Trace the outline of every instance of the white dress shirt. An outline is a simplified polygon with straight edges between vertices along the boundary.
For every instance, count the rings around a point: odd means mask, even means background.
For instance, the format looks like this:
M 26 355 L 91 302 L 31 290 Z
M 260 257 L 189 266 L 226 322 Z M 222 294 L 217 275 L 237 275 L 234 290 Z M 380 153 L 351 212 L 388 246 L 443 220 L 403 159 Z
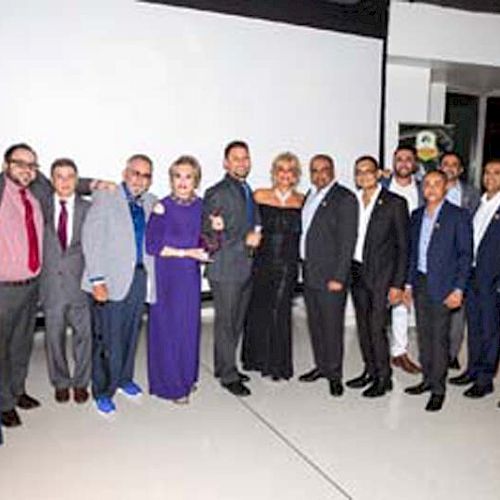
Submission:
M 410 214 L 416 209 L 418 208 L 419 202 L 419 196 L 418 189 L 416 181 L 412 177 L 412 182 L 406 186 L 401 186 L 396 180 L 393 176 L 389 185 L 389 191 L 398 195 L 402 197 L 407 201 L 408 209 Z
M 74 194 L 68 198 L 64 199 L 60 197 L 56 194 L 54 194 L 54 225 L 56 233 L 57 234 L 59 219 L 61 211 L 61 207 L 60 200 L 66 201 L 66 208 L 68 216 L 67 221 L 67 226 L 66 230 L 67 238 L 67 246 L 69 247 L 71 243 L 73 234 L 74 204 L 75 206 L 75 196 Z
M 312 186 L 304 204 L 302 211 L 302 232 L 300 240 L 300 255 L 303 261 L 306 259 L 306 243 L 307 233 L 311 224 L 315 214 L 321 203 L 331 188 L 332 188 L 336 181 L 334 178 L 327 186 L 318 191 L 316 187 Z
M 500 191 L 488 200 L 486 192 L 482 197 L 480 204 L 474 216 L 473 220 L 474 242 L 474 265 L 476 264 L 477 252 L 480 244 L 485 234 L 487 229 L 495 214 L 500 207 Z
M 365 207 L 363 200 L 363 190 L 359 190 L 355 193 L 358 200 L 359 209 L 358 226 L 358 234 L 353 259 L 361 264 L 363 261 L 363 253 L 366 236 L 368 227 L 372 213 L 382 188 L 379 183 L 369 202 Z

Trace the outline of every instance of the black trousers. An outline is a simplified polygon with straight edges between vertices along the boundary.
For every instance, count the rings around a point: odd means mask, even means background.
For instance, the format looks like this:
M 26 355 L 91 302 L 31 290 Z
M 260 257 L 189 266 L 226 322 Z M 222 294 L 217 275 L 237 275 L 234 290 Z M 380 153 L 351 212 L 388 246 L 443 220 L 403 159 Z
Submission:
M 92 308 L 93 331 L 92 354 L 92 391 L 94 398 L 104 396 L 112 398 L 119 387 L 133 380 L 135 362 L 135 358 L 146 294 L 146 271 L 142 268 L 136 268 L 131 286 L 125 298 L 120 301 L 109 301 L 103 304 L 93 303 Z
M 387 305 L 388 295 L 388 290 L 385 286 L 373 288 L 366 283 L 363 265 L 357 262 L 352 263 L 352 280 L 351 291 L 355 310 L 359 344 L 365 367 L 369 375 L 375 378 L 389 379 L 392 372 L 390 366 L 390 351 L 387 333 L 387 326 L 389 315 L 389 310 Z
M 430 387 L 432 394 L 444 395 L 446 390 L 446 381 L 449 358 L 450 331 L 451 311 L 442 303 L 433 301 L 427 292 L 427 280 L 425 275 L 419 275 L 414 292 L 417 329 L 417 337 L 419 348 L 419 356 L 423 374 L 423 382 Z
M 331 292 L 326 289 L 322 290 L 315 289 L 305 286 L 304 295 L 307 312 L 308 327 L 310 333 L 315 364 L 324 377 L 330 380 L 341 380 L 343 373 L 344 327 L 344 322 L 347 292 Z
M 220 379 L 221 384 L 227 384 L 239 381 L 236 359 L 236 352 L 242 335 L 252 288 L 252 279 L 244 281 L 229 282 L 210 281 L 210 286 L 213 296 L 215 313 L 214 328 L 214 369 L 215 377 Z

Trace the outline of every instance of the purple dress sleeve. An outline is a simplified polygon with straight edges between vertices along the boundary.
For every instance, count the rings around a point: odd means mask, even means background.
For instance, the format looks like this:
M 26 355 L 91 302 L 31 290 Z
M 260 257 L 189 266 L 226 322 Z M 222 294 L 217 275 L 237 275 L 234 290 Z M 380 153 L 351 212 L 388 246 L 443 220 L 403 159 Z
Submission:
M 152 213 L 150 218 L 147 224 L 146 233 L 146 252 L 151 255 L 158 256 L 160 255 L 160 253 L 165 245 L 164 241 L 165 221 L 165 214 L 161 215 L 154 213 Z

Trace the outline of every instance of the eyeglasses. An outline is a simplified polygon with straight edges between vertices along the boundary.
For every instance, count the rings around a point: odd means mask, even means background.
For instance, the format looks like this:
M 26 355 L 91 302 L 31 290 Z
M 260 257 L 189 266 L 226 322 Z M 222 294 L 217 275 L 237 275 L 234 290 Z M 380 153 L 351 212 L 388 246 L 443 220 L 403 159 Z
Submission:
M 150 173 L 142 173 L 138 171 L 131 168 L 129 168 L 129 171 L 132 176 L 136 178 L 138 178 L 149 181 L 150 180 L 152 179 L 152 174 Z
M 8 163 L 20 169 L 34 171 L 38 169 L 39 165 L 35 162 L 25 162 L 24 160 L 16 159 L 12 159 L 8 161 Z

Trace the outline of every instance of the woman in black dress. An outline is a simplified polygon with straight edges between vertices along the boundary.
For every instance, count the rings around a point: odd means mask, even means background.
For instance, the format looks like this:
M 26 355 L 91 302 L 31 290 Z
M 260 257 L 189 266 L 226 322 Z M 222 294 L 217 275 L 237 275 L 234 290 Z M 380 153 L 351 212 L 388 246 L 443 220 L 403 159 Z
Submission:
M 242 360 L 244 369 L 260 371 L 263 376 L 270 376 L 273 380 L 288 379 L 293 376 L 291 325 L 291 310 L 293 295 L 297 279 L 299 254 L 299 243 L 301 228 L 301 209 L 304 198 L 296 189 L 300 176 L 300 166 L 298 158 L 293 153 L 282 153 L 272 162 L 272 177 L 273 187 L 269 189 L 258 189 L 253 196 L 260 210 L 262 222 L 262 242 L 255 255 L 253 275 L 253 290 L 249 308 L 243 341 Z

